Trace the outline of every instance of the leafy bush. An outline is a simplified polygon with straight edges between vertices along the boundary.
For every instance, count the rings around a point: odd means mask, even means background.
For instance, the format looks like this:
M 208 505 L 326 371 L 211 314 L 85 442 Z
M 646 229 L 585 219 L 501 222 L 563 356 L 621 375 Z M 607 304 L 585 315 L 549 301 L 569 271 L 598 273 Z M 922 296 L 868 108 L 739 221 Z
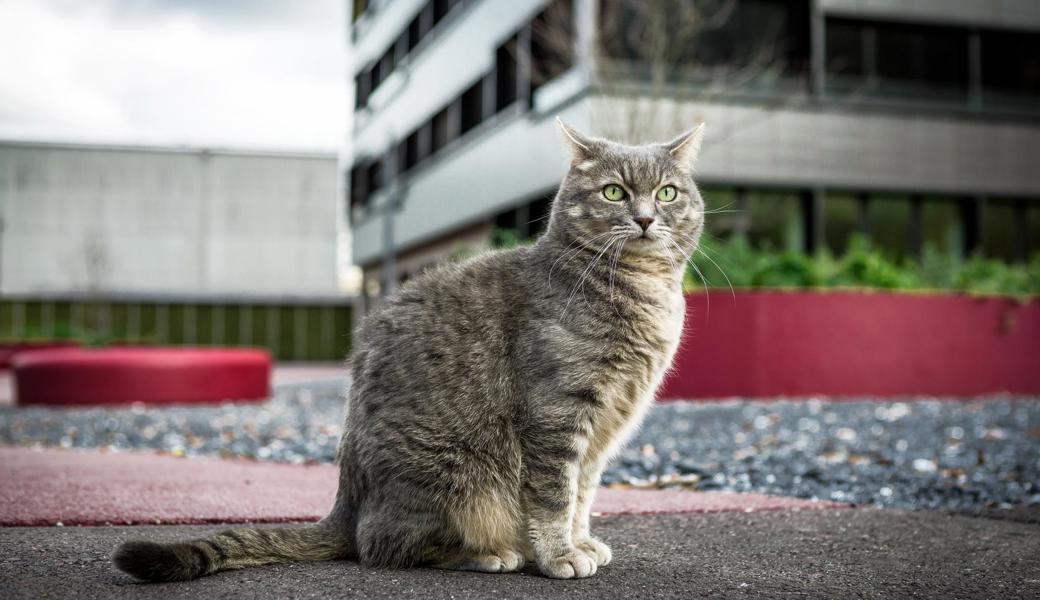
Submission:
M 1026 296 L 1040 294 L 1040 254 L 1036 254 L 1028 264 L 1011 264 L 977 255 L 966 260 L 926 245 L 919 260 L 895 260 L 888 257 L 863 235 L 851 236 L 843 256 L 837 257 L 826 251 L 813 255 L 792 251 L 777 251 L 768 247 L 754 248 L 743 235 L 720 240 L 705 236 L 690 263 L 684 278 L 684 288 L 688 291 L 710 288 L 854 288 L 908 290 L 946 290 L 988 295 L 1009 295 Z M 529 243 L 510 229 L 497 229 L 492 232 L 491 245 L 495 248 L 506 248 Z M 458 249 L 458 257 L 465 258 L 476 251 Z
M 716 288 L 731 285 L 735 288 L 803 288 L 836 287 L 912 290 L 953 290 L 979 294 L 1026 295 L 1040 294 L 1040 253 L 1025 265 L 1013 265 L 979 256 L 966 260 L 926 247 L 920 260 L 893 260 L 874 247 L 867 238 L 860 236 L 851 238 L 845 253 L 838 258 L 825 251 L 813 256 L 798 252 L 753 248 L 745 238 L 738 236 L 725 241 L 705 239 L 693 258 L 685 280 L 687 290 L 699 289 L 704 285 Z

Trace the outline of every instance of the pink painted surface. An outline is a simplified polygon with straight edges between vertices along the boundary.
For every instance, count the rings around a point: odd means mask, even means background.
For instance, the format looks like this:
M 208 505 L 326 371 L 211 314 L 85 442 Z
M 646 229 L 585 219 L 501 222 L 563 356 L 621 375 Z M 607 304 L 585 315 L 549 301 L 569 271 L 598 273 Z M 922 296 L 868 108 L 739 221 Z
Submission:
M 0 525 L 11 526 L 84 525 L 175 523 L 219 523 L 313 521 L 323 517 L 333 504 L 339 472 L 331 465 L 296 466 L 249 461 L 175 457 L 152 454 L 49 450 L 0 447 Z M 645 514 L 689 512 L 751 511 L 838 507 L 843 505 L 788 498 L 728 493 L 602 489 L 593 510 L 601 514 Z
M 841 396 L 871 395 L 876 396 L 925 395 L 968 396 L 1004 392 L 1023 394 L 1040 393 L 1040 298 L 1024 303 L 1013 299 L 977 298 L 961 295 L 884 293 L 880 292 L 800 292 L 764 291 L 710 294 L 710 315 L 705 294 L 688 294 L 686 328 L 673 371 L 666 380 L 660 395 L 661 399 L 818 395 Z
M 123 405 L 138 402 L 149 404 L 175 404 L 254 400 L 266 400 L 270 394 L 271 359 L 267 351 L 253 348 L 124 347 L 92 350 L 74 349 L 39 350 L 18 354 L 12 362 L 16 403 L 20 405 Z

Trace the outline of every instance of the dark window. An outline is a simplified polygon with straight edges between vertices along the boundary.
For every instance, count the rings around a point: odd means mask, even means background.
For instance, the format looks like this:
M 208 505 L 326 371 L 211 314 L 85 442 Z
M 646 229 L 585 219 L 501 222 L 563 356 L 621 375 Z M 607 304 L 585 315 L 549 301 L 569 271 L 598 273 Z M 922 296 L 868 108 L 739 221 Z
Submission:
M 867 38 L 867 30 L 861 23 L 843 20 L 828 20 L 826 28 L 826 68 L 828 79 L 839 78 L 836 83 L 841 83 L 841 78 L 851 78 L 854 85 L 867 74 L 864 62 L 865 50 L 865 45 L 871 43 Z
M 1040 34 L 1003 31 L 983 31 L 981 35 L 982 63 L 982 80 L 984 91 L 984 101 L 991 104 L 1018 105 L 1035 108 L 1040 104 Z
M 672 81 L 701 82 L 767 87 L 777 86 L 779 73 L 787 83 L 805 84 L 810 55 L 809 6 L 808 0 L 744 0 L 740 2 L 688 2 L 681 0 L 664 0 L 659 2 L 633 3 L 620 0 L 603 0 L 601 11 L 601 39 L 605 56 L 614 59 L 604 66 L 630 77 L 649 77 L 656 75 Z M 652 39 L 667 39 L 666 47 L 647 42 Z M 643 63 L 644 66 L 626 66 L 625 63 Z
M 868 209 L 871 234 L 878 247 L 882 248 L 887 255 L 896 258 L 903 258 L 911 253 L 911 204 L 908 196 L 896 195 L 880 195 L 871 197 Z
M 396 170 L 398 174 L 403 174 L 407 169 L 407 139 L 399 141 L 395 150 Z
M 851 236 L 857 232 L 860 226 L 860 205 L 857 198 L 851 194 L 827 194 L 824 199 L 823 212 L 823 223 L 824 243 L 833 255 L 841 255 L 845 250 Z
M 376 89 L 377 89 L 384 76 L 381 61 L 377 61 L 370 66 L 368 70 L 370 74 L 370 81 L 369 94 Z
M 553 0 L 548 7 L 536 16 L 531 23 L 531 93 L 543 84 L 557 77 L 567 71 L 573 63 L 573 18 L 571 10 L 571 0 Z
M 895 95 L 930 94 L 963 96 L 968 87 L 968 38 L 967 31 L 949 28 L 887 24 L 877 29 L 877 73 L 883 88 Z
M 425 32 L 422 29 L 422 12 L 420 12 L 411 22 L 408 27 L 408 52 L 411 52 L 418 44 Z
M 797 192 L 754 192 L 747 194 L 747 209 L 749 217 L 748 237 L 758 247 L 780 250 L 800 250 L 803 242 L 797 225 L 800 218 L 801 198 Z
M 518 99 L 518 76 L 516 55 L 518 48 L 518 39 L 516 34 L 496 49 L 496 112 L 501 110 L 513 104 Z
M 419 130 L 416 130 L 406 138 L 405 143 L 406 148 L 404 162 L 404 170 L 407 171 L 416 166 L 420 161 Z
M 953 199 L 933 198 L 926 197 L 922 201 L 922 238 L 923 248 L 933 251 L 937 251 L 945 255 L 960 256 L 963 250 L 963 238 L 962 225 L 959 202 Z
M 395 64 L 400 65 L 408 53 L 408 38 L 409 36 L 406 28 L 399 37 L 392 47 L 392 50 Z
M 449 120 L 448 114 L 450 110 L 446 107 L 435 115 L 432 120 L 432 131 L 431 154 L 434 154 L 446 145 L 449 140 L 448 122 Z
M 462 94 L 461 101 L 460 135 L 465 133 L 477 126 L 483 119 L 483 79 L 476 82 Z
M 350 198 L 351 208 L 367 205 L 368 189 L 368 172 L 367 168 L 361 165 L 355 165 L 350 172 L 350 187 L 351 193 Z
M 447 0 L 433 0 L 433 21 L 434 25 L 440 22 L 450 9 L 452 4 Z
M 394 48 L 392 45 L 384 54 L 379 61 L 381 78 L 379 83 L 386 80 L 392 72 L 395 66 L 394 56 Z M 379 85 L 375 83 L 372 85 L 374 90 Z
M 969 83 L 968 65 L 969 39 L 967 30 L 958 28 L 828 18 L 826 38 L 828 90 L 840 93 L 854 93 L 893 98 L 911 99 L 926 98 L 934 100 L 966 101 Z
M 371 71 L 366 69 L 357 75 L 355 79 L 355 89 L 356 93 L 355 104 L 355 108 L 361 108 L 367 105 L 368 97 L 370 91 L 371 81 Z
M 371 193 L 381 188 L 383 183 L 382 179 L 383 175 L 382 160 L 378 159 L 371 162 L 367 168 L 367 172 L 368 192 Z

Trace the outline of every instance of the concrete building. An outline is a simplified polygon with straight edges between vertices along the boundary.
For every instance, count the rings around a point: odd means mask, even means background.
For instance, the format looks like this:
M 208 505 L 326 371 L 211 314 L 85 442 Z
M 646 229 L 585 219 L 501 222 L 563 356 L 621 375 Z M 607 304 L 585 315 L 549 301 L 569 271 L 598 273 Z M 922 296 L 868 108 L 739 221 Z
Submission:
M 67 292 L 306 295 L 337 294 L 337 239 L 343 231 L 337 198 L 337 157 L 326 154 L 239 152 L 200 149 L 129 147 L 0 142 L 0 211 L 4 227 L 1 241 L 0 290 L 4 295 Z
M 342 358 L 350 328 L 349 298 L 342 284 L 350 258 L 350 247 L 337 158 L 335 154 L 110 146 L 0 141 L 0 338 L 73 337 L 197 344 L 263 344 L 285 358 Z
M 664 140 L 703 120 L 709 124 L 698 177 L 709 206 L 739 209 L 708 220 L 712 233 L 744 232 L 756 243 L 812 251 L 824 247 L 842 251 L 850 235 L 861 230 L 893 254 L 914 256 L 928 246 L 954 254 L 982 253 L 1019 261 L 1040 249 L 1040 5 L 1029 0 L 740 0 L 731 13 L 685 23 L 679 8 L 696 6 L 689 2 L 640 3 L 627 0 L 375 0 L 356 3 L 350 40 L 355 68 L 350 194 L 355 262 L 363 267 L 369 292 L 379 288 L 382 261 L 392 246 L 396 278 L 403 279 L 465 246 L 487 244 L 498 230 L 512 230 L 522 237 L 536 234 L 567 162 L 554 119 L 557 115 L 588 133 L 631 141 Z M 676 13 L 657 21 L 649 14 L 657 4 Z

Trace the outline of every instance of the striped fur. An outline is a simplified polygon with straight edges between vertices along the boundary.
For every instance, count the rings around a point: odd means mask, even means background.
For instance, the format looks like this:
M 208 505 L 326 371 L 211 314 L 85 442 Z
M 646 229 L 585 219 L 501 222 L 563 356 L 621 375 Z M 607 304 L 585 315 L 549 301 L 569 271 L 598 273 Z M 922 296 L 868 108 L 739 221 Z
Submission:
M 700 129 L 667 144 L 633 147 L 590 138 L 564 127 L 573 151 L 572 165 L 555 200 L 547 233 L 533 246 L 485 254 L 467 262 L 439 268 L 411 281 L 364 320 L 354 355 L 345 430 L 339 449 L 340 487 L 333 511 L 321 524 L 308 528 L 233 530 L 202 540 L 173 544 L 131 542 L 119 548 L 114 558 L 116 566 L 140 579 L 158 581 L 190 579 L 222 570 L 292 560 L 358 559 L 365 564 L 395 567 L 426 566 L 494 572 L 514 571 L 531 560 L 550 578 L 587 577 L 612 559 L 611 549 L 591 536 L 588 514 L 602 469 L 643 417 L 678 345 L 684 314 L 681 284 L 685 264 L 697 244 L 703 224 L 703 204 L 691 175 Z M 600 191 L 608 184 L 621 185 L 629 195 L 621 202 L 608 202 Z M 679 191 L 674 202 L 655 201 L 656 190 L 667 183 Z M 654 218 L 644 236 L 634 218 Z

